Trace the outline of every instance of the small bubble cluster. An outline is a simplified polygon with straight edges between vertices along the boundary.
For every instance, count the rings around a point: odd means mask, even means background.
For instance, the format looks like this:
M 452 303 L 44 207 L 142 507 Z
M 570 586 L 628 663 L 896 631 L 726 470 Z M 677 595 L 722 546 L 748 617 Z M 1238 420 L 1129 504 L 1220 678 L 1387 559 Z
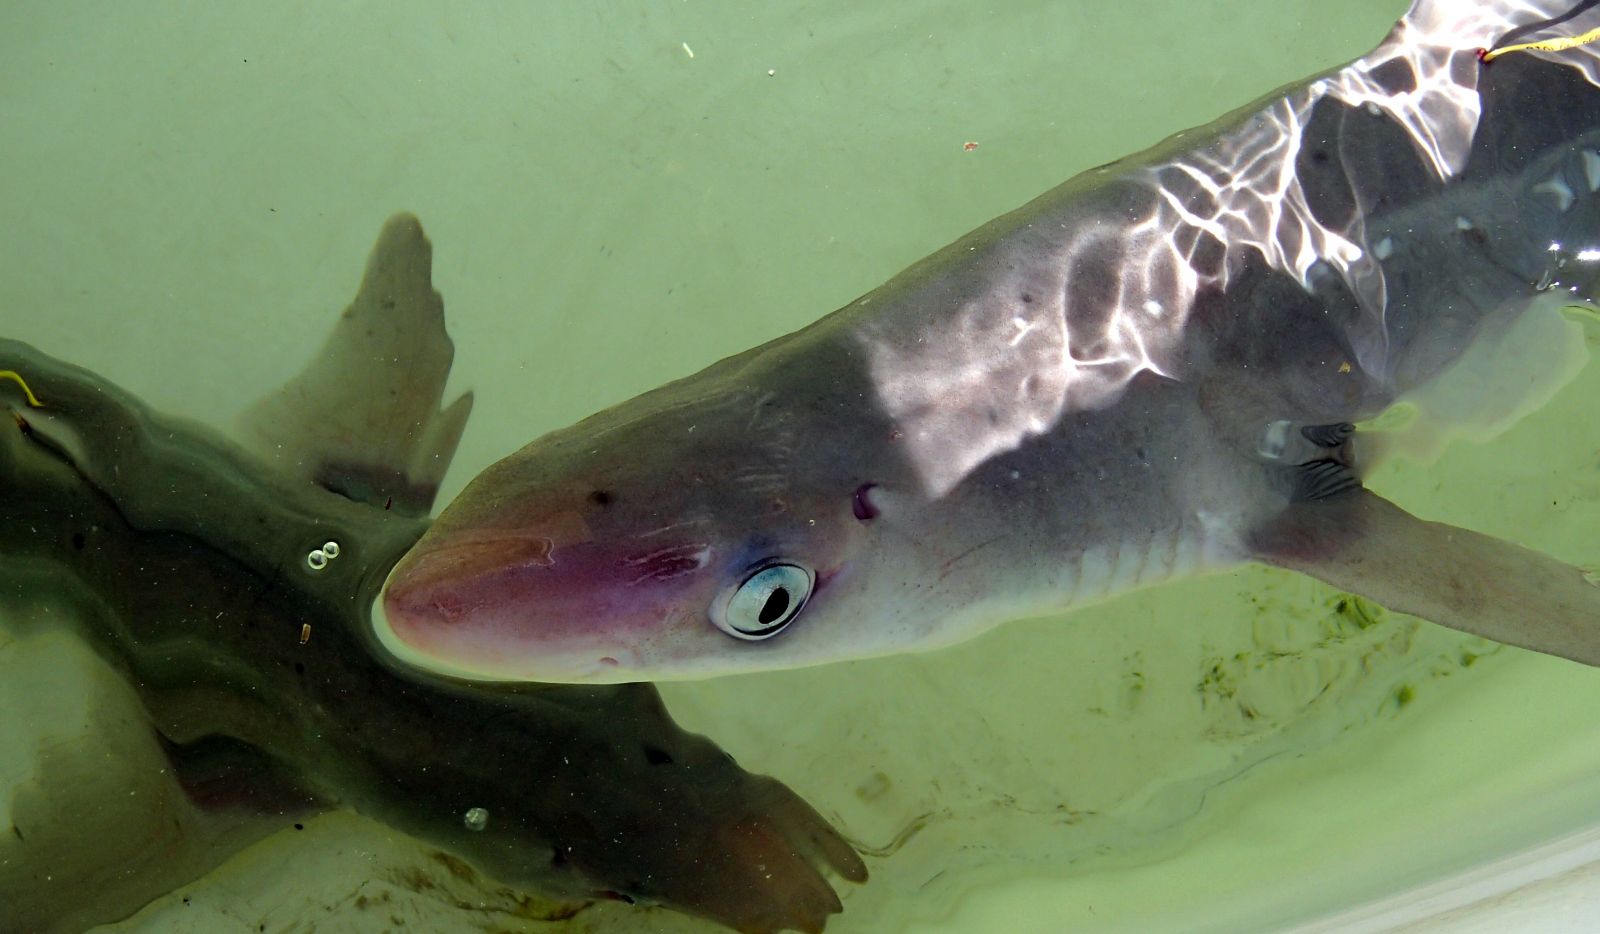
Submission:
M 309 568 L 314 571 L 320 571 L 326 568 L 329 562 L 339 557 L 342 549 L 337 541 L 328 541 L 319 548 L 311 550 L 306 557 L 306 562 Z

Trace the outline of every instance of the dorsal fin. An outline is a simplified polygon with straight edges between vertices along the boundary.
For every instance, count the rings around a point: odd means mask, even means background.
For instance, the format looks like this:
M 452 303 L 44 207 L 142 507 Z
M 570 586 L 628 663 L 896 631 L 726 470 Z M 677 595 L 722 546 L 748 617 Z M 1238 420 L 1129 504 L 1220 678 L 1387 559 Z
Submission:
M 416 515 L 427 515 L 456 447 L 473 404 L 468 392 L 441 410 L 440 406 L 453 358 L 453 344 L 444 327 L 443 301 L 431 284 L 431 247 L 416 216 L 401 213 L 387 220 L 371 253 L 359 291 L 317 356 L 292 380 L 240 414 L 239 427 L 243 442 L 282 470 L 303 477 L 351 499 Z

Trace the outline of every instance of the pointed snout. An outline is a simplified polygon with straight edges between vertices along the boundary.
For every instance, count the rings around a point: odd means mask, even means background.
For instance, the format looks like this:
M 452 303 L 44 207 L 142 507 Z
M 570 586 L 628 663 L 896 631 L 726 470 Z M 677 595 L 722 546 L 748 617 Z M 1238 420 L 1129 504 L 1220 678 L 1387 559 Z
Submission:
M 699 566 L 679 548 L 662 549 L 653 543 L 641 561 L 640 549 L 623 543 L 597 541 L 580 513 L 556 512 L 518 528 L 450 528 L 441 523 L 424 535 L 392 572 L 383 592 L 381 627 L 408 651 L 407 660 L 453 674 L 521 680 L 576 681 L 625 680 L 622 673 L 638 668 L 632 648 L 659 627 L 687 581 L 685 571 Z

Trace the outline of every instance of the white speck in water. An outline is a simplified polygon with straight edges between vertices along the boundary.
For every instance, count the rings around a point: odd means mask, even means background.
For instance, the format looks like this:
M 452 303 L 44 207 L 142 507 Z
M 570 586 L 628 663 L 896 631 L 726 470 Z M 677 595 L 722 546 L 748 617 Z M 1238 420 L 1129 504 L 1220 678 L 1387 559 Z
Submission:
M 1389 237 L 1384 237 L 1374 246 L 1373 253 L 1379 260 L 1384 260 L 1390 257 L 1393 252 L 1393 240 Z
M 775 76 L 777 70 L 768 68 L 767 75 L 770 77 Z
M 1457 216 L 1455 220 L 1455 225 L 1458 230 L 1469 230 L 1473 228 L 1473 224 L 1471 220 L 1464 216 Z
M 473 807 L 466 811 L 462 822 L 467 829 L 473 831 L 481 831 L 486 828 L 489 816 L 489 812 L 485 808 L 479 807 Z
M 341 547 L 337 541 L 328 541 L 320 548 L 327 558 L 331 560 L 339 557 Z
M 308 553 L 306 558 L 307 566 L 314 571 L 319 571 L 324 569 L 327 565 L 328 557 L 322 549 L 314 549 Z
M 692 49 L 686 41 L 682 43 L 682 48 L 690 59 L 694 59 L 695 55 Z
M 1143 304 L 1143 309 L 1146 313 L 1156 317 L 1163 315 L 1165 310 L 1163 305 L 1158 301 L 1152 299 L 1146 300 Z

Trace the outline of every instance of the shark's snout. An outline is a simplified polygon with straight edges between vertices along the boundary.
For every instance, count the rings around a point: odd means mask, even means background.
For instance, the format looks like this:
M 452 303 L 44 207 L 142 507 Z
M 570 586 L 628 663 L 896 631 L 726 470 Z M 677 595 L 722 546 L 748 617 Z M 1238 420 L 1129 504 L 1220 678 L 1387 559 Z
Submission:
M 597 541 L 580 512 L 561 511 L 513 529 L 452 529 L 441 526 L 429 531 L 391 573 L 381 600 L 385 634 L 422 659 L 447 659 L 465 675 L 538 680 L 613 680 L 608 674 L 630 667 L 626 635 L 659 626 L 684 575 L 666 572 L 686 569 L 696 561 L 684 548 L 668 549 L 652 546 L 642 562 L 639 549 L 624 542 Z
M 536 583 L 540 569 L 551 567 L 557 543 L 550 537 L 514 534 L 476 535 L 465 541 L 447 541 L 431 547 L 422 542 L 396 569 L 386 590 L 386 610 L 393 618 L 447 626 L 472 617 L 473 612 L 487 606 L 504 589 L 518 582 Z

